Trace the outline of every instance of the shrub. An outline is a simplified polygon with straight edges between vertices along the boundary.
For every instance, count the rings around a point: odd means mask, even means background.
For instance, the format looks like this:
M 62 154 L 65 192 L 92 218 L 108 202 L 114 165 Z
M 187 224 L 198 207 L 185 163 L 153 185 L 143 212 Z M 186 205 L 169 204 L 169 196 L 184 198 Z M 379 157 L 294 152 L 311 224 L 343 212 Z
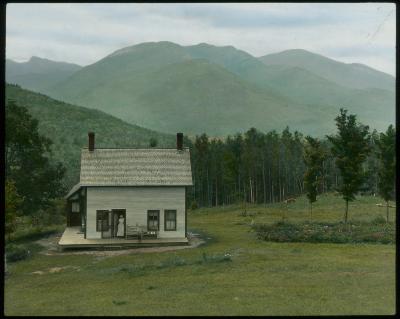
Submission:
M 7 261 L 12 262 L 14 262 L 26 259 L 30 256 L 30 252 L 25 246 L 21 245 L 10 244 L 6 246 L 6 257 Z
M 52 225 L 58 225 L 65 224 L 66 215 L 66 211 L 65 202 L 63 199 L 55 199 L 57 200 L 52 200 L 50 204 L 46 209 L 40 210 L 36 213 L 34 217 L 38 220 L 38 225 L 39 227 Z
M 371 222 L 353 222 L 346 224 L 340 223 L 332 223 L 310 222 L 295 224 L 283 221 L 280 221 L 273 224 L 256 224 L 251 227 L 256 231 L 257 237 L 262 240 L 280 242 L 303 242 L 326 243 L 378 243 L 387 244 L 395 242 L 395 233 L 394 224 L 374 220 Z
M 198 207 L 198 205 L 196 201 L 194 199 L 191 203 L 191 210 L 196 210 Z
M 382 216 L 381 215 L 377 216 L 377 217 L 373 219 L 371 223 L 377 225 L 385 224 L 386 223 L 386 219 Z

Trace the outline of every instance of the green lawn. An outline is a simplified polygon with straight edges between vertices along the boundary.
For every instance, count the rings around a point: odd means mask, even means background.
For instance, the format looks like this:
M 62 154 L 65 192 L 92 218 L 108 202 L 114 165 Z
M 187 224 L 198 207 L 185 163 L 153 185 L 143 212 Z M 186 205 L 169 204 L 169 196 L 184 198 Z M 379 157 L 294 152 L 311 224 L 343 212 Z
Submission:
M 206 209 L 199 209 L 188 214 L 188 228 L 206 235 L 209 243 L 198 248 L 170 252 L 126 255 L 102 259 L 92 255 L 60 255 L 50 256 L 35 254 L 31 259 L 9 264 L 10 275 L 5 282 L 5 315 L 334 315 L 395 314 L 395 246 L 378 244 L 323 244 L 301 243 L 273 243 L 257 240 L 249 225 L 252 219 L 256 222 L 273 222 L 281 219 L 283 207 L 280 203 L 266 206 L 248 206 L 247 210 L 252 216 L 241 216 L 242 207 L 234 206 Z M 338 197 L 322 195 L 314 206 L 313 219 L 330 221 L 343 219 L 344 202 Z M 373 219 L 380 214 L 385 216 L 385 209 L 376 207 L 376 203 L 383 202 L 379 198 L 363 197 L 350 204 L 350 219 Z M 308 208 L 305 198 L 301 198 L 287 209 L 286 216 L 292 222 L 308 219 Z M 231 261 L 209 262 L 198 263 L 204 253 L 208 256 L 232 254 Z M 51 267 L 75 266 L 56 273 L 48 273 Z M 44 271 L 43 275 L 31 274 L 35 271 Z M 183 265 L 172 262 L 179 259 Z M 391 221 L 395 214 L 391 209 Z

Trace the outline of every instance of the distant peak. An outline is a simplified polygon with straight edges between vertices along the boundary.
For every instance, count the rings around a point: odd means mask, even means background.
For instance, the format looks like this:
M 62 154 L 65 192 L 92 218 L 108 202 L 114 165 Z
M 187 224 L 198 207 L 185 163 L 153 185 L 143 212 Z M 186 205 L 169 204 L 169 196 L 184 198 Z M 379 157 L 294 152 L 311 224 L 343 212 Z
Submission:
M 123 54 L 134 52 L 141 49 L 145 48 L 164 47 L 168 47 L 172 48 L 173 47 L 177 48 L 182 46 L 175 43 L 168 41 L 159 41 L 157 42 L 145 42 L 139 43 L 119 49 L 108 55 L 107 57 L 111 57 Z
M 279 52 L 276 54 L 299 54 L 308 55 L 317 56 L 321 56 L 320 54 L 309 51 L 304 49 L 298 48 L 296 49 L 290 49 Z
M 199 47 L 216 48 L 223 48 L 236 49 L 235 47 L 231 45 L 221 46 L 210 44 L 204 42 L 200 42 L 202 43 L 199 43 L 195 45 L 190 45 L 187 47 Z
M 31 56 L 31 58 L 29 60 L 30 62 L 35 61 L 39 61 L 48 60 L 46 59 L 35 56 Z
M 159 46 L 176 47 L 180 47 L 180 45 L 170 41 L 156 41 L 154 42 L 145 42 L 134 45 L 129 47 L 131 48 L 136 47 L 153 46 Z

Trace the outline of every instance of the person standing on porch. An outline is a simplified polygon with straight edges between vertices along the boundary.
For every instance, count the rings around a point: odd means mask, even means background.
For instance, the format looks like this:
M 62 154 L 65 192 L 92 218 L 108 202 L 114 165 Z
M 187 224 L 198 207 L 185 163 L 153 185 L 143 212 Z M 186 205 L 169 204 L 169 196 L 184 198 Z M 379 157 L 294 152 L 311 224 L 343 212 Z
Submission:
M 120 215 L 119 218 L 118 224 L 117 237 L 123 237 L 124 235 L 124 220 L 123 215 Z

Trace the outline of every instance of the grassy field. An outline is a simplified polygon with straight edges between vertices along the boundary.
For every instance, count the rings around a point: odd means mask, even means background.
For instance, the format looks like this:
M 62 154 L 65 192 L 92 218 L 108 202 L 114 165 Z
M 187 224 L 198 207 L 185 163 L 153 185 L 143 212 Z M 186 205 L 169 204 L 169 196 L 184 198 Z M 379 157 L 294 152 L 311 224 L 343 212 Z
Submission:
M 235 206 L 196 210 L 188 213 L 188 226 L 191 231 L 202 233 L 208 241 L 204 246 L 172 252 L 137 254 L 104 258 L 88 255 L 58 255 L 48 256 L 37 253 L 30 259 L 9 264 L 10 274 L 5 281 L 5 315 L 340 315 L 395 314 L 395 246 L 379 244 L 325 244 L 303 243 L 274 243 L 257 240 L 249 225 L 252 221 L 269 223 L 282 219 L 282 213 L 285 209 L 288 221 L 302 221 L 309 218 L 306 199 L 302 197 L 286 209 L 280 204 L 261 206 L 247 206 L 247 216 L 242 216 L 243 207 Z M 313 219 L 323 221 L 337 221 L 343 218 L 344 202 L 338 197 L 322 195 L 314 206 Z M 361 197 L 350 205 L 350 219 L 370 220 L 380 215 L 385 216 L 385 209 L 376 207 L 376 203 L 382 202 L 379 198 Z M 58 273 L 49 273 L 49 268 L 71 266 Z M 225 254 L 231 254 L 231 260 L 223 258 Z M 31 273 L 42 270 L 42 275 Z M 391 221 L 395 214 L 392 208 Z

